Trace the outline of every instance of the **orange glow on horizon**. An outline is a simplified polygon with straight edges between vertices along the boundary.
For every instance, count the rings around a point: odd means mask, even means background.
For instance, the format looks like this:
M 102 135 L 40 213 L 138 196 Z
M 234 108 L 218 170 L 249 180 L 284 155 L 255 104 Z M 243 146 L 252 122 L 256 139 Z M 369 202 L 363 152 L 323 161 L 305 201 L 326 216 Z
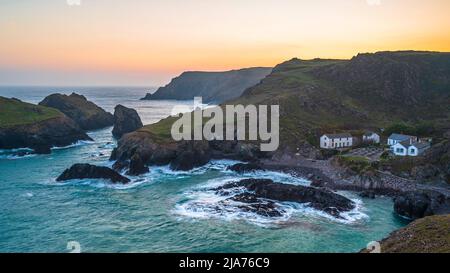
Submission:
M 4 70 L 42 70 L 122 72 L 124 76 L 135 74 L 158 74 L 155 84 L 161 84 L 182 71 L 191 70 L 219 71 L 256 66 L 272 66 L 294 57 L 305 59 L 320 58 L 348 59 L 360 52 L 372 52 L 388 50 L 415 50 L 450 51 L 450 0 L 381 0 L 381 5 L 369 5 L 367 0 L 349 0 L 345 1 L 325 0 L 310 1 L 304 0 L 223 0 L 207 1 L 197 0 L 185 1 L 177 0 L 155 1 L 133 0 L 126 1 L 114 0 L 83 1 L 81 6 L 68 6 L 65 0 L 57 1 L 46 0 L 24 2 L 6 0 L 0 11 L 0 25 L 2 41 L 0 45 L 0 68 Z

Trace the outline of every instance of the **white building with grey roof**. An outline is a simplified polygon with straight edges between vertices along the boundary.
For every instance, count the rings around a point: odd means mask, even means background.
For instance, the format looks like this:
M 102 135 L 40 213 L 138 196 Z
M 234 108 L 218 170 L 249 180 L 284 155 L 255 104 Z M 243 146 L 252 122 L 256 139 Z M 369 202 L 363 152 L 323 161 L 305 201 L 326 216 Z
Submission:
M 353 145 L 353 138 L 351 134 L 347 133 L 343 133 L 339 134 L 327 134 L 323 135 L 320 139 L 320 147 L 323 149 L 335 149 L 352 147 Z
M 431 147 L 431 143 L 429 142 L 411 142 L 407 140 L 402 142 L 401 142 L 394 144 L 396 145 L 391 146 L 391 150 L 395 155 L 400 156 L 410 156 L 414 157 L 419 156 L 422 154 Z
M 418 141 L 418 138 L 415 136 L 406 135 L 393 133 L 389 136 L 387 144 L 390 146 L 392 146 L 398 143 L 403 142 L 409 142 L 409 144 L 413 143 Z

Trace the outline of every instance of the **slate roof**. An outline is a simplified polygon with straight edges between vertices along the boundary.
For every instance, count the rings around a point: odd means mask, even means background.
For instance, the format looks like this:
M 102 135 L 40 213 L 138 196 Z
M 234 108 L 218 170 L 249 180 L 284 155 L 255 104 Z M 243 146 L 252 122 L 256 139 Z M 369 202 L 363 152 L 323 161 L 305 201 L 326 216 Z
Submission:
M 393 133 L 389 138 L 390 139 L 391 139 L 401 142 L 405 141 L 409 141 L 409 140 L 414 137 L 406 135 L 398 134 Z
M 430 143 L 426 142 L 413 142 L 411 145 L 409 140 L 405 141 L 403 141 L 398 144 L 400 144 L 406 148 L 413 146 L 420 150 L 421 149 L 426 148 L 430 146 Z
M 364 137 L 365 136 L 369 137 L 375 134 L 376 136 L 377 134 L 376 133 L 371 131 L 368 131 L 364 133 Z
M 347 133 L 342 133 L 338 134 L 326 134 L 324 135 L 331 139 L 342 138 L 351 138 L 352 136 L 351 134 Z
M 426 148 L 430 146 L 430 143 L 426 142 L 416 142 L 411 145 L 412 146 L 413 146 L 419 149 L 421 149 Z

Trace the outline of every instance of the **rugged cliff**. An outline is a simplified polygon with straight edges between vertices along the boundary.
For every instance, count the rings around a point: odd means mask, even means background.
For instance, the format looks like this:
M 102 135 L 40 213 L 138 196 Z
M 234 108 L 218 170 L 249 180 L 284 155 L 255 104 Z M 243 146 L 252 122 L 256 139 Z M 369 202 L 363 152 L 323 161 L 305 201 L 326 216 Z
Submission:
M 239 97 L 243 93 L 245 89 L 255 85 L 271 72 L 272 68 L 257 67 L 223 72 L 184 72 L 179 77 L 175 78 L 167 85 L 158 89 L 154 94 L 148 94 L 142 99 L 149 100 L 167 99 L 182 100 L 189 100 L 195 97 L 202 97 L 204 103 L 219 103 Z
M 324 132 L 347 130 L 360 130 L 368 128 L 385 128 L 396 122 L 414 123 L 421 122 L 431 122 L 437 135 L 441 135 L 450 122 L 450 53 L 445 53 L 401 51 L 402 52 L 383 52 L 372 54 L 361 54 L 350 60 L 328 60 L 316 59 L 308 61 L 293 59 L 276 66 L 271 73 L 258 84 L 246 90 L 241 97 L 226 102 L 226 104 L 280 105 L 280 147 L 275 156 L 282 158 L 287 154 L 301 154 L 308 157 L 318 158 L 317 139 Z M 161 139 L 170 139 L 170 130 L 173 119 L 167 119 L 155 125 L 147 126 L 123 139 L 117 149 L 124 158 L 130 158 L 134 149 L 159 152 L 157 148 Z M 153 149 L 148 149 L 151 143 Z
M 71 95 L 55 94 L 50 95 L 38 104 L 40 105 L 50 107 L 57 109 L 72 119 L 84 130 L 91 130 L 103 128 L 114 125 L 114 118 L 112 114 L 107 112 L 92 102 L 87 100 L 84 96 L 73 93 Z
M 66 146 L 81 140 L 91 140 L 75 122 L 56 109 L 25 103 L 15 99 L 9 99 L 0 97 L 0 149 L 29 148 L 33 149 L 38 153 L 49 153 L 52 146 Z

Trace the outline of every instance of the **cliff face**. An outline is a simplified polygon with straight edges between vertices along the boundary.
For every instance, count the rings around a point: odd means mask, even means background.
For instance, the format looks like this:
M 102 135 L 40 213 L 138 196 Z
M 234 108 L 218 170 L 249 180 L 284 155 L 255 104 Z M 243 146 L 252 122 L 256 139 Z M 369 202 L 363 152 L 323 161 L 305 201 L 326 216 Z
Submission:
M 108 127 L 113 125 L 114 119 L 113 115 L 107 112 L 90 101 L 87 100 L 84 96 L 73 93 L 71 95 L 55 94 L 50 95 L 38 104 L 40 105 L 50 107 L 57 109 L 72 119 L 84 130 L 93 130 Z
M 259 84 L 246 90 L 241 97 L 230 102 L 236 104 L 280 104 L 281 145 L 297 146 L 306 140 L 316 140 L 324 131 L 357 130 L 368 128 L 385 128 L 396 122 L 431 122 L 439 129 L 449 125 L 450 119 L 450 53 L 418 52 L 407 51 L 405 52 L 383 52 L 372 54 L 361 54 L 350 60 L 313 60 L 305 61 L 297 59 L 290 60 L 275 67 L 272 73 Z
M 38 153 L 49 153 L 52 146 L 66 146 L 74 143 L 80 140 L 92 140 L 81 129 L 75 122 L 57 110 L 41 106 L 37 106 L 12 99 L 8 99 L 0 97 L 0 149 L 28 148 L 32 148 Z
M 382 52 L 373 54 L 361 54 L 350 60 L 327 60 L 317 59 L 308 61 L 293 59 L 276 66 L 271 73 L 259 83 L 245 91 L 241 97 L 224 102 L 228 104 L 280 105 L 280 143 L 279 154 L 308 154 L 315 158 L 318 154 L 317 149 L 313 146 L 322 133 L 331 131 L 348 130 L 359 130 L 369 128 L 385 128 L 396 122 L 432 122 L 440 133 L 450 122 L 450 53 L 418 52 Z M 168 119 L 151 126 L 146 126 L 137 133 L 124 138 L 120 143 L 117 150 L 125 154 L 126 147 L 140 147 L 139 149 L 149 151 L 146 138 L 154 139 L 161 138 L 170 139 L 171 121 Z M 159 142 L 153 142 L 156 151 Z
M 202 97 L 204 103 L 220 103 L 227 100 L 237 98 L 248 88 L 258 83 L 271 72 L 271 68 L 258 68 L 260 67 L 222 72 L 184 72 L 178 77 L 173 79 L 167 86 L 159 88 L 154 94 L 148 94 L 142 99 L 149 100 L 169 99 L 184 100 L 189 100 L 195 97 Z

